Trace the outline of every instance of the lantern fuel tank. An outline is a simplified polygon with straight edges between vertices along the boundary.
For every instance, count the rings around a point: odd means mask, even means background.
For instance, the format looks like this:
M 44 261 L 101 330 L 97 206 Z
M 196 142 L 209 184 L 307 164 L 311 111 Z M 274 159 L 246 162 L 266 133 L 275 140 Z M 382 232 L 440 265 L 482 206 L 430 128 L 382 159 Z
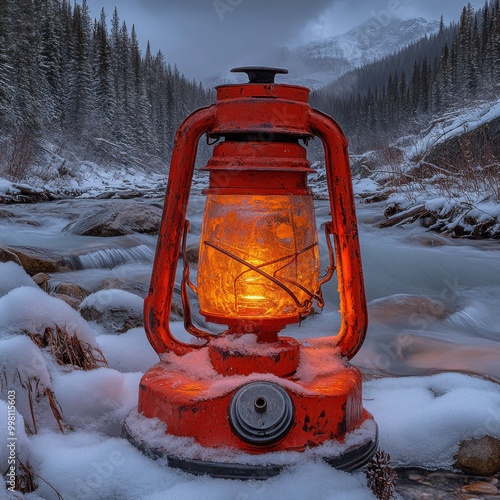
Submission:
M 233 478 L 264 478 L 277 474 L 288 461 L 280 454 L 289 452 L 291 463 L 299 453 L 311 454 L 342 470 L 354 470 L 369 461 L 377 446 L 377 427 L 372 417 L 362 406 L 361 372 L 349 362 L 362 345 L 367 330 L 367 310 L 346 139 L 336 121 L 308 105 L 308 88 L 274 83 L 275 74 L 288 72 L 279 68 L 249 67 L 232 69 L 248 74 L 249 83 L 218 86 L 216 103 L 191 114 L 180 127 L 176 135 L 149 293 L 145 301 L 145 328 L 148 339 L 159 356 L 159 363 L 146 372 L 140 383 L 138 409 L 128 416 L 123 428 L 127 437 L 149 455 L 166 457 L 169 465 L 199 474 Z M 186 218 L 198 142 L 203 134 L 216 143 L 212 157 L 203 169 L 209 173 L 199 246 L 199 262 L 196 279 L 192 279 L 185 244 L 190 225 Z M 312 195 L 306 176 L 314 172 L 307 158 L 307 141 L 316 136 L 323 142 L 331 219 L 324 226 L 328 266 L 321 270 L 319 239 Z M 299 340 L 285 334 L 287 325 L 298 324 L 307 331 L 309 314 L 324 306 L 322 286 L 336 274 L 340 306 L 340 326 L 338 331 Z M 180 341 L 172 332 L 170 313 L 175 287 L 181 290 L 185 331 L 192 336 L 192 342 Z M 156 419 L 164 426 L 163 437 L 153 441 L 141 431 L 141 420 Z M 192 321 L 191 298 L 196 293 L 200 312 L 209 326 L 203 329 Z M 196 443 L 194 447 L 179 446 L 185 440 Z M 183 276 L 176 286 L 176 276 Z

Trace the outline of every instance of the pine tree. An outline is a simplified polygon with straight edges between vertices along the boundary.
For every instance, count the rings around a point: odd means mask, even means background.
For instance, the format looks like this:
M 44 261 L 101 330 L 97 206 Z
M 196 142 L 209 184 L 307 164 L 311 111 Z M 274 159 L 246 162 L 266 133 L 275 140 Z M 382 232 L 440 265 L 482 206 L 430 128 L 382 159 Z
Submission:
M 9 112 L 15 90 L 12 84 L 12 73 L 8 55 L 8 43 L 9 33 L 8 28 L 10 24 L 10 17 L 9 4 L 8 0 L 0 0 L 0 86 L 0 129 L 6 127 L 10 120 Z
M 93 109 L 94 109 L 93 95 L 92 49 L 91 28 L 87 5 L 84 0 L 81 6 L 75 3 L 70 24 L 65 26 L 68 37 L 68 48 L 65 58 L 65 70 L 66 74 L 64 108 L 65 106 L 65 125 L 80 135 L 85 130 L 92 126 Z
M 62 62 L 61 49 L 61 33 L 60 24 L 57 23 L 57 13 L 58 15 L 57 3 L 52 0 L 35 0 L 35 9 L 37 13 L 37 37 L 39 44 L 40 69 L 42 69 L 47 86 L 47 94 L 45 97 L 45 105 L 47 114 L 51 120 L 58 120 L 61 115 L 61 101 L 60 103 Z
M 150 122 L 151 110 L 143 80 L 142 60 L 134 25 L 132 26 L 130 47 L 132 88 L 130 109 L 132 113 L 130 117 L 133 124 L 134 134 L 134 143 L 137 149 L 145 153 L 156 149 L 155 140 Z
M 111 56 L 111 48 L 107 31 L 105 10 L 102 8 L 99 21 L 96 22 L 94 30 L 94 77 L 93 75 L 94 84 L 95 106 L 94 113 L 96 117 L 96 133 L 101 137 L 108 139 L 112 139 L 111 132 L 114 119 L 114 113 L 116 109 L 116 103 L 114 91 L 114 85 Z

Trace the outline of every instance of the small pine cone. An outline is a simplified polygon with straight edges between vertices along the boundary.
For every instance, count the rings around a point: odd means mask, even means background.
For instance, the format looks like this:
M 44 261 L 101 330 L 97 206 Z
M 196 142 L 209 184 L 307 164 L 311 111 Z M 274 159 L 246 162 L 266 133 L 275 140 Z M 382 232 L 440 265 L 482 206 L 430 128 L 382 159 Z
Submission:
M 379 500 L 391 500 L 393 497 L 394 486 L 397 480 L 397 475 L 390 463 L 390 455 L 381 450 L 377 450 L 373 458 L 367 466 L 365 473 L 368 480 L 368 485 Z

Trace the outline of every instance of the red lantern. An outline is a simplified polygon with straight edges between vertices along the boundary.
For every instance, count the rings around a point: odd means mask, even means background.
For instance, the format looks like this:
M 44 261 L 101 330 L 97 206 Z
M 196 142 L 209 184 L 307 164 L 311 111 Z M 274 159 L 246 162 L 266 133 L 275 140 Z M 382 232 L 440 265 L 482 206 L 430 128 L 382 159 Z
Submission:
M 352 446 L 340 446 L 341 452 L 322 457 L 331 465 L 349 471 L 367 463 L 377 446 L 376 426 L 370 414 L 362 406 L 361 372 L 347 362 L 360 348 L 367 329 L 367 312 L 346 138 L 334 119 L 308 106 L 308 88 L 274 83 L 275 74 L 288 72 L 280 69 L 252 67 L 232 70 L 247 72 L 250 83 L 217 86 L 217 103 L 194 112 L 181 125 L 176 136 L 149 295 L 145 302 L 145 326 L 149 340 L 161 360 L 141 378 L 138 411 L 146 417 L 161 419 L 171 436 L 190 437 L 206 449 L 235 449 L 248 454 L 262 454 L 280 451 L 303 451 L 329 443 L 346 444 L 346 437 L 364 426 L 370 429 Z M 191 282 L 185 244 L 189 226 L 186 215 L 198 141 L 203 134 L 218 142 L 208 163 L 209 180 L 199 248 L 199 264 L 196 285 Z M 301 143 L 317 135 L 323 141 L 332 220 L 324 226 L 330 262 L 324 276 L 320 276 L 319 248 L 312 194 L 306 179 L 312 171 Z M 300 323 L 311 313 L 314 301 L 323 306 L 321 287 L 336 271 L 340 301 L 341 326 L 336 335 L 299 340 L 281 334 L 288 324 Z M 174 449 L 163 449 L 170 465 L 196 473 L 208 473 L 215 476 L 257 478 L 277 474 L 281 466 L 257 466 L 204 460 L 199 456 L 182 456 Z M 185 328 L 198 342 L 188 344 L 175 339 L 169 321 L 179 256 L 183 255 L 184 269 L 181 286 Z M 199 294 L 200 313 L 209 322 L 227 326 L 219 335 L 192 324 L 188 288 Z M 194 376 L 192 367 L 195 352 L 210 365 L 205 377 Z M 141 446 L 141 439 L 127 421 L 124 430 L 131 440 Z

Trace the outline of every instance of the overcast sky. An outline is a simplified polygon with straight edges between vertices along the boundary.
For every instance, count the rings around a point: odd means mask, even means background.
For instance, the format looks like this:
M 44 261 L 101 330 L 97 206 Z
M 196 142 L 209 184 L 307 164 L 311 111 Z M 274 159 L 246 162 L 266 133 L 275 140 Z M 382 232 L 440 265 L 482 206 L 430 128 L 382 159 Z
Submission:
M 180 71 L 190 78 L 202 79 L 226 72 L 232 67 L 245 64 L 267 65 L 271 63 L 269 54 L 272 48 L 290 46 L 316 39 L 344 33 L 353 27 L 371 19 L 385 20 L 389 17 L 424 17 L 428 19 L 439 19 L 442 14 L 446 23 L 459 18 L 462 7 L 468 1 L 452 0 L 119 0 L 87 0 L 92 18 L 98 17 L 103 6 L 107 15 L 108 29 L 116 5 L 120 21 L 126 21 L 129 31 L 134 23 L 143 52 L 149 39 L 153 54 L 160 49 L 169 63 L 177 65 Z M 484 5 L 484 0 L 469 0 L 476 10 Z

